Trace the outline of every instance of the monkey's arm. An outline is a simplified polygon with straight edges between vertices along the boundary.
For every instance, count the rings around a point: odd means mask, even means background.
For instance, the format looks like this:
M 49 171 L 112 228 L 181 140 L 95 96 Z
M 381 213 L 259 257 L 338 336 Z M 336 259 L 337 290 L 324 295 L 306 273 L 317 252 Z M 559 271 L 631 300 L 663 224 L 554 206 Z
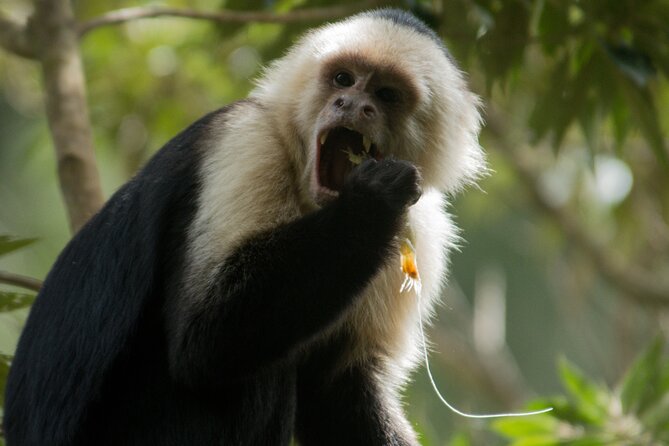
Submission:
M 382 265 L 391 247 L 406 207 L 416 201 L 420 193 L 417 170 L 408 163 L 388 160 L 378 163 L 371 161 L 361 166 L 352 173 L 339 198 L 319 210 L 292 222 L 254 236 L 242 243 L 225 261 L 205 296 L 173 296 L 168 304 L 168 326 L 171 367 L 176 377 L 196 387 L 220 381 L 221 374 L 242 375 L 283 357 L 334 323 Z

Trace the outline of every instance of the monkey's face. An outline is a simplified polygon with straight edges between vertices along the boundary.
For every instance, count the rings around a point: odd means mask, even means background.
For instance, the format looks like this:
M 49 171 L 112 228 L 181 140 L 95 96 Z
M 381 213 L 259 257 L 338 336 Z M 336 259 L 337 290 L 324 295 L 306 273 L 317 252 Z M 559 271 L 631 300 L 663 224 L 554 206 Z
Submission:
M 311 168 L 310 191 L 317 203 L 322 204 L 337 196 L 347 177 L 362 160 L 369 158 L 380 160 L 388 156 L 400 157 L 401 152 L 398 148 L 400 138 L 398 130 L 403 128 L 411 117 L 418 100 L 418 94 L 408 75 L 389 64 L 380 65 L 354 54 L 339 54 L 322 65 L 319 76 L 319 104 L 323 105 L 315 121 L 310 148 Z
M 377 16 L 372 12 L 318 28 L 308 33 L 283 57 L 270 66 L 251 95 L 270 112 L 298 174 L 300 199 L 305 206 L 319 206 L 336 197 L 357 162 L 368 157 L 380 159 L 391 157 L 412 162 L 421 172 L 423 189 L 434 188 L 446 192 L 452 192 L 478 177 L 484 168 L 483 154 L 477 140 L 480 123 L 477 97 L 470 92 L 461 73 L 437 37 L 413 24 Z

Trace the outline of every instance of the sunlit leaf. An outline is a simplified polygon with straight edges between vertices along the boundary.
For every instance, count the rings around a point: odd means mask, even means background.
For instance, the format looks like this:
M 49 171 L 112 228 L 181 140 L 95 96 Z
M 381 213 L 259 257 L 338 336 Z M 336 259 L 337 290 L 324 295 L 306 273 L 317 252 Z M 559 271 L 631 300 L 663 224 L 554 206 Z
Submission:
M 505 436 L 512 438 L 527 436 L 545 435 L 554 433 L 557 425 L 557 420 L 549 415 L 537 415 L 529 417 L 507 418 L 496 421 L 493 426 L 496 431 Z
M 510 444 L 510 446 L 558 446 L 562 444 L 555 436 L 549 435 L 533 435 L 514 440 Z

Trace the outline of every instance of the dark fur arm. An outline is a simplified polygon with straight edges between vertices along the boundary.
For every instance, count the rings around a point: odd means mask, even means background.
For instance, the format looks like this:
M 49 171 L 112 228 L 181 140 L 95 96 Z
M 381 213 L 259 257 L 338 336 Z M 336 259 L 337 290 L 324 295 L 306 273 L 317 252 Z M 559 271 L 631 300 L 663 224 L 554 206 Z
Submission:
M 419 195 L 417 170 L 408 163 L 392 161 L 377 162 L 371 161 L 359 167 L 351 176 L 340 197 L 321 209 L 297 220 L 251 238 L 230 255 L 221 267 L 218 277 L 206 296 L 175 296 L 169 305 L 170 354 L 172 369 L 176 376 L 195 386 L 221 381 L 221 373 L 241 376 L 286 355 L 334 323 L 382 265 L 392 245 L 392 239 L 399 229 L 406 206 L 414 202 Z
M 355 445 L 380 446 L 403 446 L 418 445 L 415 435 L 401 412 L 401 404 L 397 401 L 390 401 L 388 396 L 384 396 L 383 386 L 374 375 L 372 365 L 363 366 L 359 365 L 345 370 L 333 377 L 327 371 L 301 370 L 298 380 L 296 436 L 301 446 Z

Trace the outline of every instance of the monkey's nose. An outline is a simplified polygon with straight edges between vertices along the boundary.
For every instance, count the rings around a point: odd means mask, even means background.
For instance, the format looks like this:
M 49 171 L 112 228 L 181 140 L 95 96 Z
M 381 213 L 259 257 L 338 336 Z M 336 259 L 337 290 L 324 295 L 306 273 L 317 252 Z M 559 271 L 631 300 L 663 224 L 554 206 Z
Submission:
M 374 118 L 376 114 L 376 110 L 374 106 L 370 104 L 363 104 L 361 108 L 361 117 L 369 119 Z
M 334 106 L 337 108 L 343 108 L 346 103 L 346 102 L 343 98 L 339 97 L 341 98 L 336 99 L 334 103 Z

